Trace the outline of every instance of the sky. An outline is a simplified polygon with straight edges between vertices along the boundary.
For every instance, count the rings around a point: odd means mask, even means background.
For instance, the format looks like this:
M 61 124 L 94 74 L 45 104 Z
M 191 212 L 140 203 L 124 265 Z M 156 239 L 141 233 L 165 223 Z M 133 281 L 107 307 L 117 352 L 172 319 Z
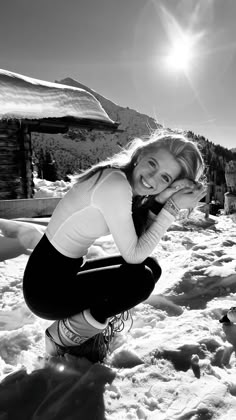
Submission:
M 202 135 L 215 144 L 228 148 L 236 148 L 236 120 L 235 116 L 236 76 L 236 0 L 62 0 L 9 0 L 1 3 L 0 28 L 0 46 L 1 68 L 43 80 L 52 81 L 70 77 L 89 87 L 119 105 L 131 108 L 155 118 L 158 122 L 166 127 L 192 130 L 196 134 Z

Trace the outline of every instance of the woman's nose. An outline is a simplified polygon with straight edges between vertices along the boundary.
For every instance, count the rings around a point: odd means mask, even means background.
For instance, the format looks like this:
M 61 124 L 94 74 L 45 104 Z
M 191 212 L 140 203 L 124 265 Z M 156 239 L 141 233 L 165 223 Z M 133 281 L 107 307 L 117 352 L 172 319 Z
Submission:
M 150 171 L 150 178 L 156 182 L 159 182 L 160 180 L 160 173 L 159 175 L 158 171 L 154 170 L 153 169 L 151 173 Z
M 151 177 L 156 177 L 158 174 L 158 170 L 155 168 L 150 167 L 149 169 L 148 167 L 148 175 Z
M 147 183 L 148 182 L 151 184 L 153 188 L 157 188 L 160 183 L 161 179 L 161 178 L 157 171 L 153 170 L 155 171 L 150 172 L 149 175 L 149 179 L 147 179 Z

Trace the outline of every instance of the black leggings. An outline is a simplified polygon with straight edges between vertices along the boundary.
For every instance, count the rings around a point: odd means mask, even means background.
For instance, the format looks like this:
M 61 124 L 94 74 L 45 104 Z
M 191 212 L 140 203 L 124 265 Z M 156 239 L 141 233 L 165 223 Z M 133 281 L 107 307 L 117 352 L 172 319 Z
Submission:
M 32 312 L 44 319 L 54 320 L 69 317 L 89 308 L 92 314 L 96 320 L 102 322 L 106 319 L 129 309 L 146 300 L 153 290 L 156 282 L 162 273 L 159 265 L 153 258 L 149 257 L 141 264 L 128 264 L 120 255 L 103 258 L 89 260 L 82 266 L 83 258 L 76 259 L 65 257 L 55 249 L 44 235 L 30 256 L 24 273 L 23 284 L 23 292 L 26 303 Z

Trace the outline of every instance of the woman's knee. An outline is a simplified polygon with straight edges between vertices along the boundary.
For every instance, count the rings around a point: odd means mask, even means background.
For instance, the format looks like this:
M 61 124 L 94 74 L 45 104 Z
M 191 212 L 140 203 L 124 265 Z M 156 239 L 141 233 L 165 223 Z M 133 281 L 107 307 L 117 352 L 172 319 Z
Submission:
M 155 280 L 151 268 L 143 264 L 140 264 L 138 268 L 138 265 L 135 270 L 132 272 L 132 276 L 129 281 L 125 282 L 127 286 L 129 283 L 129 293 L 136 297 L 139 301 L 143 301 L 147 299 L 150 295 L 154 289 L 155 285 Z M 126 291 L 128 292 L 127 287 L 126 285 Z
M 155 287 L 155 279 L 153 275 L 153 272 L 150 267 L 146 266 L 144 268 L 144 273 L 142 277 L 143 280 L 142 283 L 141 287 L 142 291 L 143 300 L 145 300 L 150 296 L 153 291 Z
M 152 271 L 153 278 L 155 282 L 156 283 L 161 276 L 162 272 L 162 270 L 158 262 L 152 257 L 148 257 L 144 262 L 145 266 L 148 268 Z

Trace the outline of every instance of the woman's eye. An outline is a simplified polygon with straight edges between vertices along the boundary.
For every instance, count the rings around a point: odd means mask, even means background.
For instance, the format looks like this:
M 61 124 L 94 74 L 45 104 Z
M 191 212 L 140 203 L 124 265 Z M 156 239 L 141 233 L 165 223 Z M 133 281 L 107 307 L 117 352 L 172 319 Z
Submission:
M 151 167 L 154 168 L 156 167 L 156 163 L 154 161 L 150 160 L 148 162 Z
M 164 182 L 169 183 L 170 181 L 169 177 L 165 175 L 163 175 L 162 178 L 164 181 Z

